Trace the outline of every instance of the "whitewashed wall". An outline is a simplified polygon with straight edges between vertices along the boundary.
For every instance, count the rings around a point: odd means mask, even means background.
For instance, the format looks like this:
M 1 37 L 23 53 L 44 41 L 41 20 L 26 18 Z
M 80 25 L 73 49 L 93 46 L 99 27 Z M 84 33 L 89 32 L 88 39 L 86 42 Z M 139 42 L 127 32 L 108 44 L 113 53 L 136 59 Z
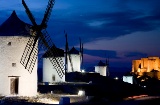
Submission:
M 43 58 L 43 82 L 52 82 L 50 83 L 55 82 L 65 82 L 65 74 L 61 79 L 59 76 L 56 70 L 53 66 L 49 59 L 50 58 Z M 64 57 L 61 57 L 64 63 L 65 58 L 64 60 Z M 55 80 L 54 81 L 53 76 L 55 76 Z
M 123 76 L 123 81 L 128 83 L 133 84 L 133 76 Z
M 106 76 L 106 67 L 108 66 L 95 66 L 95 71 L 96 73 L 100 73 L 100 75 L 105 76 Z
M 81 72 L 80 67 L 81 62 L 80 61 L 80 53 L 79 55 L 77 54 L 72 54 L 70 55 L 73 67 L 73 72 L 78 71 L 76 72 Z M 68 72 L 72 72 L 71 64 L 69 60 L 69 55 L 68 57 Z
M 28 37 L 16 36 L 0 36 L 0 94 L 3 95 L 10 95 L 10 76 L 19 76 L 19 88 L 18 92 L 20 96 L 35 96 L 37 93 L 37 62 L 35 65 L 32 73 L 30 74 L 24 67 L 20 62 L 23 52 L 28 40 Z M 16 66 L 14 67 L 12 67 L 12 63 L 16 63 Z M 11 44 L 9 47 L 8 42 L 11 42 Z

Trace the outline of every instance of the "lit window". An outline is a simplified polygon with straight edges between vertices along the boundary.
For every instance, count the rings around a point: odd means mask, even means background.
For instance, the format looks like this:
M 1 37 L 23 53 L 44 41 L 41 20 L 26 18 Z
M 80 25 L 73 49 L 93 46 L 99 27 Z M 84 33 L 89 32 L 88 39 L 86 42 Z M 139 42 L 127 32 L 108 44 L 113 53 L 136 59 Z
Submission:
M 16 67 L 16 63 L 12 63 L 12 67 Z
M 6 45 L 11 46 L 11 42 L 7 42 L 9 43 Z

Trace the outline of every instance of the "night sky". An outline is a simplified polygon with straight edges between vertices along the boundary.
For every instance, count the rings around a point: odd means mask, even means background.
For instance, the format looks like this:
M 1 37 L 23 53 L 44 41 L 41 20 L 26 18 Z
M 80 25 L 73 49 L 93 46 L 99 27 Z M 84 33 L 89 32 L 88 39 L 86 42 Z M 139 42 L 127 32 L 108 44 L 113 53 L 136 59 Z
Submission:
M 51 37 L 57 47 L 64 49 L 65 45 L 65 41 L 64 30 L 68 33 L 68 37 L 70 49 L 74 46 L 79 50 L 79 36 L 84 44 L 84 67 L 95 66 L 100 60 L 105 61 L 106 57 L 110 57 L 110 66 L 115 67 L 127 67 L 131 68 L 132 60 L 136 59 L 140 59 L 141 57 L 156 56 L 160 56 L 160 5 L 160 0 L 56 0 L 51 16 L 49 21 L 47 30 Z M 9 17 L 13 10 L 15 10 L 19 18 L 27 23 L 31 23 L 20 0 L 0 0 L 0 24 L 6 20 Z M 35 18 L 37 23 L 41 23 L 47 4 L 48 0 L 25 0 L 27 4 Z

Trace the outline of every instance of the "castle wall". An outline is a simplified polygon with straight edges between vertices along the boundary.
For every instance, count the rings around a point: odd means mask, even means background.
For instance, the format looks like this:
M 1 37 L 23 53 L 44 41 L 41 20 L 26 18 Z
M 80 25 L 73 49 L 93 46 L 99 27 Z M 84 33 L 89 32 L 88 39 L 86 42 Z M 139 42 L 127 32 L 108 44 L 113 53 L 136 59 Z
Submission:
M 149 65 L 148 66 L 148 71 L 150 71 L 154 69 L 154 70 L 158 70 L 159 68 L 158 69 L 159 65 L 158 66 L 159 62 L 159 57 L 149 57 L 148 60 Z
M 3 95 L 12 95 L 11 92 L 11 79 L 16 78 L 18 78 L 18 94 L 16 95 L 25 96 L 35 96 L 37 93 L 37 64 L 36 62 L 32 73 L 30 74 L 20 62 L 23 52 L 28 40 L 28 37 L 18 36 L 0 36 L 0 78 L 1 76 L 0 83 L 0 94 Z
M 132 72 L 140 72 L 139 67 L 141 64 L 141 60 L 133 60 L 132 63 Z
M 158 57 L 150 57 L 146 58 L 141 58 L 141 60 L 133 60 L 132 63 L 132 72 L 136 72 L 134 73 L 139 72 L 138 74 L 141 75 L 143 75 L 144 72 L 151 72 L 152 70 L 156 70 L 160 72 L 160 58 Z M 138 66 L 141 65 L 141 67 Z M 158 72 L 157 74 L 159 74 Z

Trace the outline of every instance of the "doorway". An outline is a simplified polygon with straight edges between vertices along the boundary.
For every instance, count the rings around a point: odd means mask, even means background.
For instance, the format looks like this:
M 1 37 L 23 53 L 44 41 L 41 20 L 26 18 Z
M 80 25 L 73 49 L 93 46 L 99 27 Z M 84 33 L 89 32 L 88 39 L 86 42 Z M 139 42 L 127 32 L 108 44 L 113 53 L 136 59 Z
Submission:
M 10 78 L 10 93 L 11 95 L 18 94 L 18 90 L 19 78 L 15 77 L 11 77 L 13 78 Z

